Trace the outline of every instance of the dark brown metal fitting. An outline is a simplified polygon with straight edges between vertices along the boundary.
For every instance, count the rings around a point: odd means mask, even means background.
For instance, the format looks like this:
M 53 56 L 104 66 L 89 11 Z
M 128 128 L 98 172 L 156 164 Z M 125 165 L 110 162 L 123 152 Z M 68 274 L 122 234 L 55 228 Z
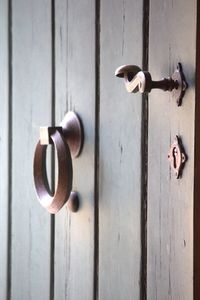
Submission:
M 141 93 L 149 93 L 153 89 L 160 89 L 164 91 L 172 91 L 172 96 L 176 101 L 178 106 L 180 106 L 182 102 L 182 99 L 188 86 L 183 73 L 181 63 L 178 63 L 177 69 L 175 71 L 172 76 L 158 81 L 153 81 L 150 73 L 146 71 L 142 71 L 138 66 L 132 65 L 125 65 L 117 68 L 115 72 L 115 76 L 122 78 L 124 78 L 126 88 L 129 93 L 135 93 L 139 91 Z
M 69 111 L 65 116 L 60 125 L 62 128 L 63 135 L 65 138 L 68 145 L 70 149 L 70 152 L 73 158 L 77 158 L 81 153 L 83 145 L 84 139 L 84 134 L 83 125 L 81 120 L 78 115 L 71 111 Z
M 72 212 L 77 212 L 79 208 L 79 200 L 78 193 L 74 191 L 72 191 L 68 200 L 66 204 L 66 206 L 68 209 L 69 210 Z
M 181 63 L 178 63 L 177 68 L 174 72 L 172 76 L 172 80 L 176 82 L 178 82 L 178 86 L 174 89 L 172 91 L 172 96 L 176 101 L 178 106 L 181 106 L 183 97 L 184 97 L 186 89 L 188 88 L 188 84 L 185 78 L 185 75 L 184 75 Z
M 185 166 L 185 162 L 187 161 L 187 156 L 184 149 L 182 142 L 180 137 L 176 136 L 176 137 L 170 148 L 170 150 L 168 154 L 168 158 L 171 165 L 171 167 L 174 171 L 175 175 L 177 179 L 181 178 L 184 166 Z
M 47 209 L 47 211 L 53 214 L 59 211 L 66 202 L 69 201 L 69 209 L 74 212 L 78 211 L 79 202 L 77 193 L 72 191 L 73 172 L 72 163 L 72 157 L 77 157 L 81 152 L 83 144 L 83 129 L 82 124 L 78 116 L 73 112 L 68 112 L 59 127 L 40 127 L 40 140 L 37 145 L 35 151 L 33 168 L 34 170 L 34 180 L 36 191 L 40 204 Z M 58 161 L 58 181 L 55 193 L 53 194 L 50 189 L 47 177 L 46 168 L 46 150 L 48 144 L 53 144 L 56 150 Z

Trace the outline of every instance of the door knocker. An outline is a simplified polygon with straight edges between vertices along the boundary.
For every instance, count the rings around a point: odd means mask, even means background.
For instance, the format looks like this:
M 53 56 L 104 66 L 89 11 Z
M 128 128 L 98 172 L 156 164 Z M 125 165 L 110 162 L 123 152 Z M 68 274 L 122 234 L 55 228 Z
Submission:
M 172 76 L 158 81 L 153 81 L 150 73 L 146 71 L 142 71 L 138 66 L 132 65 L 125 65 L 117 68 L 115 72 L 115 76 L 119 77 L 124 78 L 126 88 L 129 93 L 135 93 L 139 91 L 141 93 L 149 93 L 153 89 L 160 89 L 164 91 L 172 91 L 172 96 L 176 101 L 178 106 L 181 106 L 183 97 L 188 86 L 183 72 L 181 63 L 178 63 L 177 69 L 175 71 Z
M 66 202 L 69 209 L 74 212 L 78 210 L 79 202 L 77 193 L 72 191 L 73 172 L 72 161 L 72 157 L 76 158 L 80 155 L 83 144 L 83 129 L 82 124 L 78 116 L 73 112 L 68 112 L 65 116 L 59 127 L 40 127 L 40 139 L 36 146 L 33 165 L 35 187 L 39 202 L 42 206 L 46 208 L 48 212 L 54 214 L 60 210 Z M 55 147 L 58 161 L 58 182 L 54 195 L 50 190 L 46 170 L 46 153 L 47 145 L 49 145 L 51 144 Z

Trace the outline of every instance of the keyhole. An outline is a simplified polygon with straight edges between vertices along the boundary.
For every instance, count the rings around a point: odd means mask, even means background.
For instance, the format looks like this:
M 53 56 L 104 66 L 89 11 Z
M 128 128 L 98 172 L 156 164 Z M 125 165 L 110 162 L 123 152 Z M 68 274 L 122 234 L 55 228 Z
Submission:
M 176 147 L 172 149 L 174 150 L 172 152 L 173 158 L 173 163 L 175 170 L 177 167 L 177 151 Z
M 176 138 L 172 145 L 171 144 L 170 150 L 168 154 L 168 159 L 170 163 L 171 167 L 174 171 L 175 175 L 177 179 L 181 177 L 183 168 L 184 168 L 184 165 L 187 159 L 187 157 L 183 147 L 181 139 L 177 136 L 176 137 Z

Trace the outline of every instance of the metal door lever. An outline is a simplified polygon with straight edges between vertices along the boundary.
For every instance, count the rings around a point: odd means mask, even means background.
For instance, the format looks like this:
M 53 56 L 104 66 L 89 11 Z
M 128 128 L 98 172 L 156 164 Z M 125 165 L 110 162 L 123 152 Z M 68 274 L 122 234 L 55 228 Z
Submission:
M 125 65 L 117 68 L 115 72 L 115 76 L 119 77 L 124 78 L 126 88 L 129 93 L 135 93 L 139 91 L 141 93 L 149 93 L 153 89 L 160 89 L 164 91 L 172 91 L 172 96 L 176 99 L 178 107 L 180 106 L 187 87 L 188 86 L 183 73 L 181 64 L 179 62 L 177 68 L 172 76 L 158 81 L 153 81 L 150 73 L 146 71 L 142 71 L 138 66 L 132 65 Z

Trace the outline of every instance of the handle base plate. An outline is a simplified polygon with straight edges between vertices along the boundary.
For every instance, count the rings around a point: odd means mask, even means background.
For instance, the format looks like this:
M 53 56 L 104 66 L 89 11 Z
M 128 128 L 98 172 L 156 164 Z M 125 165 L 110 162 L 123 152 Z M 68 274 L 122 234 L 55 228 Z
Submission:
M 172 80 L 176 82 L 178 82 L 178 86 L 172 90 L 172 97 L 176 100 L 177 104 L 177 106 L 181 106 L 183 97 L 184 97 L 185 92 L 188 86 L 183 72 L 181 63 L 178 63 L 177 68 L 173 74 L 172 76 Z

